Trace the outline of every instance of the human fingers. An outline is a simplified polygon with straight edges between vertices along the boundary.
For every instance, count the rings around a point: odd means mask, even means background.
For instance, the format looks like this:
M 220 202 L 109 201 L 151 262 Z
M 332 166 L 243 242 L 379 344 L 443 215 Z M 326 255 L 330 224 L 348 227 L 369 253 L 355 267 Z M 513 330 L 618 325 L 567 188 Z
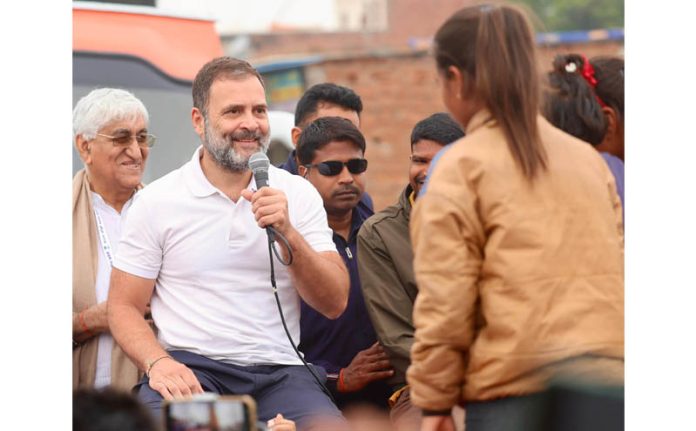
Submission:
M 192 370 L 185 365 L 169 357 L 157 362 L 150 370 L 149 377 L 151 383 L 160 383 L 164 384 L 171 395 L 175 398 L 183 398 L 191 396 L 194 393 L 199 393 L 203 392 L 199 382 Z
M 276 417 L 268 421 L 267 425 L 270 431 L 295 431 L 295 426 L 294 421 L 289 420 L 284 418 L 279 412 Z
M 241 193 L 242 197 L 248 201 L 252 201 L 253 195 L 254 195 L 254 191 L 246 189 L 243 189 Z
M 279 202 L 270 203 L 256 207 L 253 211 L 254 216 L 258 224 L 264 217 L 266 224 L 261 227 L 277 222 L 285 223 L 283 222 L 288 219 L 288 210 L 286 202 L 278 201 Z M 269 223 L 268 217 L 275 218 Z
M 378 342 L 376 342 L 368 348 L 364 350 L 363 351 L 370 355 L 377 354 L 383 352 L 383 350 L 381 346 L 380 346 Z
M 176 384 L 179 389 L 181 396 L 187 398 L 192 396 L 192 392 L 190 386 L 184 379 L 182 376 L 174 376 L 176 377 L 172 377 L 172 381 Z
M 371 356 L 374 361 L 383 360 L 389 360 L 389 355 L 388 357 L 387 353 L 382 351 L 383 352 L 379 352 L 375 353 L 372 355 Z
M 203 393 L 204 391 L 199 381 L 193 372 L 189 368 L 189 372 L 184 374 L 182 377 L 185 383 L 192 393 L 195 394 Z
M 277 191 L 277 193 L 269 194 L 260 194 L 263 192 L 259 191 L 254 196 L 251 201 L 252 205 L 252 210 L 256 210 L 260 207 L 278 204 L 287 204 L 287 199 L 285 194 L 281 191 Z
M 382 352 L 371 350 L 364 350 L 363 353 L 362 357 L 365 361 L 374 362 L 383 360 L 387 360 L 389 359 L 388 355 L 384 352 Z
M 261 218 L 272 215 L 277 215 L 285 217 L 286 208 L 283 204 L 279 203 L 274 204 L 262 206 L 258 208 L 253 212 L 257 221 L 260 221 Z
M 392 376 L 394 372 L 393 370 L 388 370 L 384 371 L 374 371 L 367 374 L 367 378 L 371 381 L 384 379 L 388 378 Z
M 282 190 L 276 189 L 269 187 L 264 187 L 252 193 L 250 200 L 253 209 L 255 206 L 267 204 L 270 202 L 283 201 L 288 202 L 285 194 Z
M 177 382 L 175 378 L 166 377 L 162 379 L 167 388 L 172 395 L 174 399 L 181 399 L 186 398 L 182 392 L 182 387 L 179 386 L 182 385 L 183 387 L 183 382 L 181 383 Z
M 165 400 L 172 400 L 174 399 L 172 395 L 168 389 L 166 384 L 162 381 L 154 382 L 151 379 L 149 382 L 149 386 L 154 390 L 158 392 Z
M 371 362 L 367 364 L 366 368 L 370 371 L 388 370 L 392 369 L 391 364 L 388 360 L 379 360 L 375 361 L 371 361 Z
M 270 226 L 274 227 L 279 233 L 286 235 L 288 228 L 290 224 L 286 215 L 280 212 L 272 214 L 263 217 L 258 220 L 258 225 L 263 228 Z

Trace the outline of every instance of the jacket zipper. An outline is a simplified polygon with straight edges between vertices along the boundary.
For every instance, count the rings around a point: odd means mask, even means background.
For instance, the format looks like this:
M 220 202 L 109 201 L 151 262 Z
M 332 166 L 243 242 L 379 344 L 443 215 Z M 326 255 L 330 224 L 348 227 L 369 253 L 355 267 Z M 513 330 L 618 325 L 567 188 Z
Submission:
M 346 246 L 345 250 L 347 255 L 349 259 L 352 259 L 353 257 L 351 252 L 348 246 L 347 248 Z

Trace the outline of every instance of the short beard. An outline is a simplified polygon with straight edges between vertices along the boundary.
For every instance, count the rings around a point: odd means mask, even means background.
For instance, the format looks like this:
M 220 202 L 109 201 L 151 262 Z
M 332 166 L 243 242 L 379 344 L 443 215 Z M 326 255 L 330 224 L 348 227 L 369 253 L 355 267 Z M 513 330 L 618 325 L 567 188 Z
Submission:
M 252 132 L 241 131 L 225 136 L 219 135 L 211 127 L 208 119 L 204 117 L 205 130 L 202 142 L 204 147 L 211 155 L 214 161 L 222 167 L 232 172 L 243 172 L 247 170 L 249 157 L 245 157 L 235 152 L 233 144 L 235 140 L 243 140 L 253 138 L 258 140 L 261 146 L 260 151 L 266 153 L 270 142 L 270 133 L 266 135 L 262 135 L 260 131 Z

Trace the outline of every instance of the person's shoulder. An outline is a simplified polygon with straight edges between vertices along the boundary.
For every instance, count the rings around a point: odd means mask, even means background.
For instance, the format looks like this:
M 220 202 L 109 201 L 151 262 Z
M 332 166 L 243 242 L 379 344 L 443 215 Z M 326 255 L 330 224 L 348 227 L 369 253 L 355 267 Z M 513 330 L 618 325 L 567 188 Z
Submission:
M 600 155 L 610 167 L 614 170 L 622 172 L 624 171 L 624 162 L 619 158 L 609 153 L 605 152 L 601 152 Z
M 400 203 L 396 203 L 378 212 L 366 219 L 363 223 L 358 235 L 364 239 L 369 239 L 379 237 L 378 230 L 383 226 L 398 222 L 402 216 L 403 211 L 406 211 Z
M 541 137 L 547 150 L 551 152 L 553 157 L 569 159 L 576 164 L 582 164 L 593 163 L 597 165 L 605 165 L 605 161 L 598 151 L 589 143 L 582 140 L 554 126 L 544 119 L 541 119 L 539 128 Z
M 139 200 L 142 199 L 146 201 L 157 201 L 165 198 L 174 193 L 181 193 L 180 185 L 181 185 L 184 167 L 180 167 L 145 185 L 137 194 Z

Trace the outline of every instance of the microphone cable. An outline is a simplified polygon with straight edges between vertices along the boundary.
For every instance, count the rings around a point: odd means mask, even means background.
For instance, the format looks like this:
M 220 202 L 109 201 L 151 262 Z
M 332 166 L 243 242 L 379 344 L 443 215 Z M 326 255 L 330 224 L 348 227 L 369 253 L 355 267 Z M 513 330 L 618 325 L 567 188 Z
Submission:
M 270 225 L 266 227 L 272 235 L 268 235 L 268 243 L 270 263 L 270 270 L 272 288 L 283 327 L 290 343 L 297 356 L 302 362 L 306 368 L 314 378 L 322 390 L 336 406 L 336 402 L 333 396 L 326 386 L 322 383 L 319 377 L 316 373 L 305 360 L 296 346 L 288 330 L 281 304 L 279 299 L 275 276 L 273 255 L 275 254 L 281 264 L 288 267 L 293 261 L 293 256 L 291 248 L 287 239 Z M 273 243 L 276 238 L 280 238 L 286 248 L 289 257 L 287 263 L 282 259 Z

